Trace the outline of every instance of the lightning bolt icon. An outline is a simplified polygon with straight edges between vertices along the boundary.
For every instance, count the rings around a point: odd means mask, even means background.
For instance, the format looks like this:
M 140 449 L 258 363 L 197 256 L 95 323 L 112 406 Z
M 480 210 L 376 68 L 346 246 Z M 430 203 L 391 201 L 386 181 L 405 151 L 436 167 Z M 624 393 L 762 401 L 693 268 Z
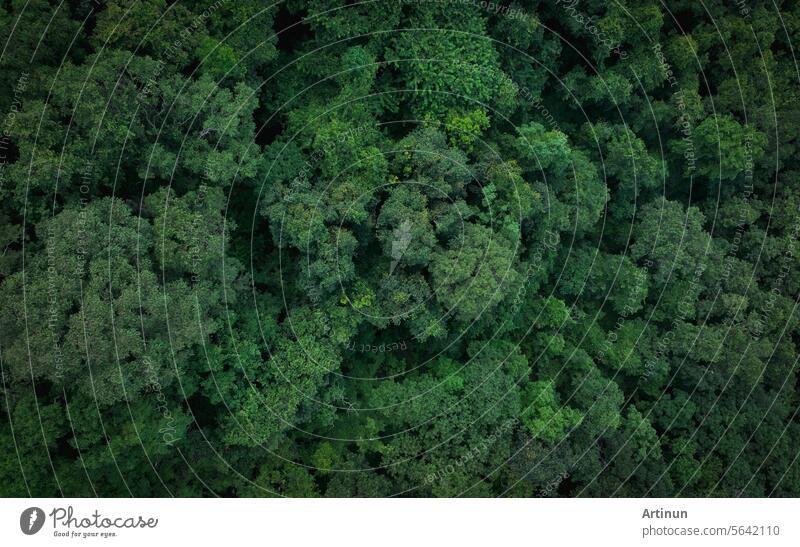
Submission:
M 38 512 L 36 509 L 32 509 L 31 512 L 29 519 L 29 531 L 31 530 L 38 517 Z

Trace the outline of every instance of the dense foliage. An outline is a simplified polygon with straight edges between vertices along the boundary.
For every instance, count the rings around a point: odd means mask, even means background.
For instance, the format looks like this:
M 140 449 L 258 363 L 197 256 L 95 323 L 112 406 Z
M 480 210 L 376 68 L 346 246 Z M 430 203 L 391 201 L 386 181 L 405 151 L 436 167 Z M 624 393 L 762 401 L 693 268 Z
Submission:
M 792 48 L 800 36 L 800 3 L 790 1 L 516 0 L 508 6 L 475 1 L 168 0 L 11 0 L 1 4 L 0 160 L 0 388 L 0 494 L 7 496 L 800 496 L 800 387 L 797 377 L 800 208 L 800 71 Z

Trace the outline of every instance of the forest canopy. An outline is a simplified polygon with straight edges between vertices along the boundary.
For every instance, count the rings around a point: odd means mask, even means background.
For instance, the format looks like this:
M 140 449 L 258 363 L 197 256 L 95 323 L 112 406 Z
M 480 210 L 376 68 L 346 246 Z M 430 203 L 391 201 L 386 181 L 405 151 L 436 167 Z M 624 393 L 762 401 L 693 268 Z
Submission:
M 13 0 L 0 4 L 0 248 L 0 447 L 0 496 L 215 496 L 361 497 L 800 496 L 799 267 L 800 207 L 800 73 L 793 47 L 800 37 L 800 2 L 515 0 L 507 4 L 453 0 L 193 0 Z

